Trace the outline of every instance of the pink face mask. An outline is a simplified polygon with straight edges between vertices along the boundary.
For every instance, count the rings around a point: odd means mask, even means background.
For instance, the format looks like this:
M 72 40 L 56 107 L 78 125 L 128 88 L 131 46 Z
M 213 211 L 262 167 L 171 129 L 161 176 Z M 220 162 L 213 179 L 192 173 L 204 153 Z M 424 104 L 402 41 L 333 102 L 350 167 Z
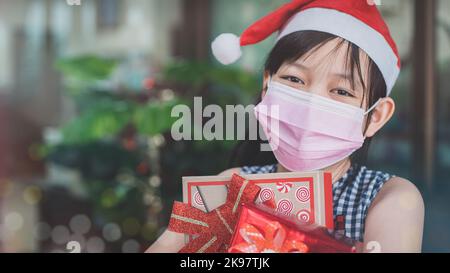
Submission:
M 277 82 L 270 81 L 267 92 L 261 103 L 255 107 L 255 114 L 263 129 L 278 162 L 290 171 L 309 171 L 323 169 L 349 156 L 363 145 L 365 138 L 362 133 L 364 117 L 377 106 L 378 102 L 365 113 L 363 109 L 290 87 Z

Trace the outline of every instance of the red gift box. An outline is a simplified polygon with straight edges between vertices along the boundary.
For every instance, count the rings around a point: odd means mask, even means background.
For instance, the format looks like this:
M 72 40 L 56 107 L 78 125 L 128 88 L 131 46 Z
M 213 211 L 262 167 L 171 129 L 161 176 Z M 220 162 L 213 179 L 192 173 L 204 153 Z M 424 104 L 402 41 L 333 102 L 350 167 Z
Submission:
M 260 188 L 241 176 L 234 174 L 229 184 L 228 189 L 227 200 L 224 204 L 210 212 L 205 212 L 188 204 L 179 202 L 174 203 L 168 229 L 175 232 L 197 236 L 187 243 L 179 252 L 184 253 L 203 253 L 226 252 L 228 244 L 233 233 L 233 230 L 238 218 L 241 205 L 249 202 L 253 203 L 259 193 Z
M 251 204 L 245 204 L 242 208 L 231 242 L 228 252 L 233 253 L 337 253 L 351 253 L 355 252 L 355 248 L 353 244 L 343 239 L 339 240 L 335 239 L 329 234 L 327 229 L 313 224 L 305 224 L 301 225 L 289 219 L 264 208 Z

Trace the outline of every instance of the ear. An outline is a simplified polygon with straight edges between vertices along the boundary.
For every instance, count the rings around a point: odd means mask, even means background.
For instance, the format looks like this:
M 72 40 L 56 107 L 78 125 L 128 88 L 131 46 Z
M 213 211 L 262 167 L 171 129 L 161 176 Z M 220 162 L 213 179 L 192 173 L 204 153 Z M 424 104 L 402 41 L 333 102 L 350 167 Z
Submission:
M 367 137 L 372 137 L 390 120 L 393 115 L 395 111 L 395 103 L 392 98 L 388 97 L 382 99 L 381 100 L 378 105 L 373 111 L 369 125 L 366 130 L 365 135 Z
M 261 95 L 261 100 L 264 97 L 267 91 L 269 79 L 270 77 L 270 75 L 268 71 L 266 71 L 264 72 L 263 83 L 263 87 Z

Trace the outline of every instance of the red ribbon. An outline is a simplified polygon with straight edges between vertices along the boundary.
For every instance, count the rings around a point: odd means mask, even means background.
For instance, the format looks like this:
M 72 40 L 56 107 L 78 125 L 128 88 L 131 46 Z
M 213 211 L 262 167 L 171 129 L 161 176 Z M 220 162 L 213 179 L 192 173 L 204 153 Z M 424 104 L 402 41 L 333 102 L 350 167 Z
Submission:
M 235 227 L 241 204 L 254 202 L 259 192 L 260 188 L 247 180 L 236 174 L 234 174 L 228 186 L 228 191 L 226 203 L 211 212 L 207 213 L 181 202 L 174 202 L 172 213 L 169 224 L 169 230 L 180 233 L 198 236 L 181 249 L 178 253 L 202 253 L 225 252 L 227 248 Z
M 263 229 L 263 234 L 254 226 L 250 224 L 246 224 L 239 230 L 239 234 L 245 241 L 230 248 L 229 252 L 254 253 L 306 253 L 310 250 L 305 243 L 287 238 L 287 232 L 279 222 L 271 221 L 266 224 Z

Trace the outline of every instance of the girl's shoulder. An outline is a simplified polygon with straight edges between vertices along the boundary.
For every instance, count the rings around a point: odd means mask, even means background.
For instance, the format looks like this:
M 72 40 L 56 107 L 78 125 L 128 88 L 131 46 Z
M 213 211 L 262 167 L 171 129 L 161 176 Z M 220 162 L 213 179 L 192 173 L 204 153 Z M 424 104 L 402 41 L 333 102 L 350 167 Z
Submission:
M 421 250 L 424 223 L 425 209 L 424 201 L 420 192 L 414 184 L 406 179 L 397 176 L 389 179 L 384 185 L 372 203 L 368 211 L 365 221 L 365 231 L 364 240 L 369 242 L 373 241 L 378 242 L 384 252 L 420 252 Z
M 381 203 L 388 204 L 393 208 L 399 207 L 403 208 L 420 209 L 424 207 L 422 195 L 414 183 L 404 178 L 396 176 L 393 176 L 385 182 L 383 186 L 374 200 L 372 207 L 374 207 Z

